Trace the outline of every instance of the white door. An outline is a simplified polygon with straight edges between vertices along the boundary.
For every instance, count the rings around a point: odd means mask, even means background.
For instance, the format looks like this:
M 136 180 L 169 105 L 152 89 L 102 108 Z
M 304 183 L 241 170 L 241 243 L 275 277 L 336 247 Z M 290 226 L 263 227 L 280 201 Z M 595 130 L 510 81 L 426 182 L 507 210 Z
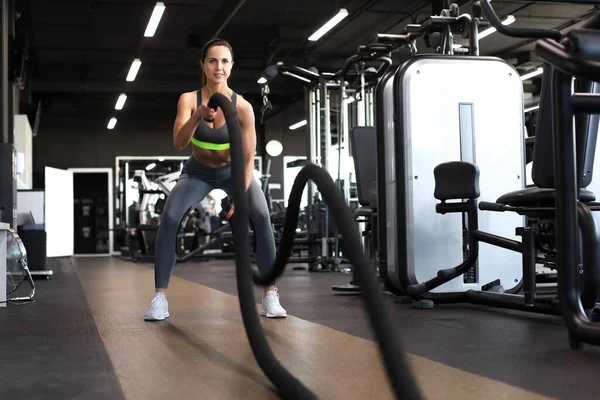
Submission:
M 304 160 L 308 159 L 304 156 L 284 156 L 283 159 L 283 179 L 284 195 L 285 207 L 288 207 L 288 199 L 290 195 L 296 177 L 300 171 L 303 167 L 302 166 L 294 167 L 287 167 L 287 164 L 299 160 Z M 301 204 L 301 210 L 308 205 L 308 193 L 305 187 Z
M 74 219 L 73 172 L 49 167 L 45 167 L 45 228 L 47 236 L 47 257 L 53 257 L 72 256 L 74 248 Z

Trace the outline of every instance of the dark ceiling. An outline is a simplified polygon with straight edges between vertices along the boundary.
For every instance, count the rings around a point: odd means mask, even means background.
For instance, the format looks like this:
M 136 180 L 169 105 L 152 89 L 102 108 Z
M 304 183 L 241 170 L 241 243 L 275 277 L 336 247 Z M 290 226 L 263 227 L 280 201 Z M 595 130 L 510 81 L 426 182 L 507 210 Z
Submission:
M 178 97 L 182 92 L 194 90 L 200 86 L 200 49 L 205 41 L 217 35 L 230 41 L 234 49 L 235 63 L 230 86 L 253 102 L 256 108 L 261 106 L 260 85 L 256 82 L 264 68 L 273 62 L 282 61 L 306 67 L 314 66 L 323 71 L 336 71 L 359 45 L 372 42 L 376 33 L 401 33 L 405 24 L 424 21 L 432 10 L 432 1 L 386 0 L 291 1 L 287 0 L 163 0 L 166 8 L 154 38 L 145 38 L 143 34 L 156 2 L 152 0 L 16 0 L 18 15 L 17 27 L 19 48 L 28 38 L 30 44 L 26 83 L 21 102 L 29 114 L 41 102 L 45 115 L 56 113 L 95 116 L 106 123 L 111 116 L 128 113 L 146 116 L 162 112 L 174 114 Z M 568 29 L 577 25 L 590 16 L 593 6 L 587 5 L 553 4 L 519 1 L 492 1 L 499 16 L 514 15 L 516 21 L 512 26 Z M 523 64 L 534 45 L 528 41 L 509 38 L 496 33 L 480 41 L 481 55 L 499 55 L 516 64 Z M 282 106 L 295 95 L 302 95 L 302 86 L 283 78 L 278 78 L 271 85 L 271 100 L 275 106 Z M 346 8 L 350 15 L 331 32 L 316 43 L 306 39 L 341 8 Z M 131 62 L 136 57 L 141 59 L 142 66 L 134 82 L 125 81 Z M 127 93 L 128 99 L 123 111 L 115 111 L 114 106 L 120 93 Z M 461 12 L 470 12 L 470 3 L 462 1 Z

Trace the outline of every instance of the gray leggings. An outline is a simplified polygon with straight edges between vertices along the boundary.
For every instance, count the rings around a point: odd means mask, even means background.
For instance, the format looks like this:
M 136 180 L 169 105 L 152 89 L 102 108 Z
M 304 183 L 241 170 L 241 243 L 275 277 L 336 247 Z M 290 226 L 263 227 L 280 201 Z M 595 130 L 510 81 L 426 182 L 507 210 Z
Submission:
M 191 157 L 185 163 L 180 178 L 167 199 L 161 220 L 156 241 L 155 262 L 155 288 L 167 288 L 173 268 L 176 262 L 176 239 L 179 226 L 183 217 L 191 207 L 201 202 L 212 189 L 222 189 L 231 197 L 232 193 L 231 178 L 231 165 L 215 168 L 206 167 Z M 255 257 L 259 271 L 263 274 L 269 270 L 274 263 L 276 256 L 275 242 L 265 197 L 258 182 L 253 180 L 247 192 L 249 204 L 249 213 L 253 225 L 256 248 Z

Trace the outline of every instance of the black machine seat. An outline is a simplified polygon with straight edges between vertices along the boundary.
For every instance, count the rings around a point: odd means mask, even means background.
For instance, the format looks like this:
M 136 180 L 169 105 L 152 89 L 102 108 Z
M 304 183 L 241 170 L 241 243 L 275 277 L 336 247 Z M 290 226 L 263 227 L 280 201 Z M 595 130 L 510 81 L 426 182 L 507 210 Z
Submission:
M 496 200 L 496 203 L 517 207 L 550 206 L 554 206 L 555 198 L 555 190 L 552 188 L 544 188 L 532 187 L 507 193 L 503 195 Z M 579 195 L 579 200 L 583 202 L 591 202 L 595 201 L 595 194 L 589 190 L 581 189 Z

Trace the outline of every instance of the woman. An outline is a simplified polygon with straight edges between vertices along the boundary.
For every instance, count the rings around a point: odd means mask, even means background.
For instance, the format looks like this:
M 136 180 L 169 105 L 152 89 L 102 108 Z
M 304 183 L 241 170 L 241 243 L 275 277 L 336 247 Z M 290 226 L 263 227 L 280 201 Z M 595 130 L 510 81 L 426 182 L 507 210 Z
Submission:
M 265 197 L 257 181 L 253 178 L 256 141 L 254 114 L 251 104 L 230 89 L 227 82 L 233 65 L 233 51 L 229 43 L 221 39 L 215 39 L 205 45 L 201 53 L 202 80 L 203 86 L 200 90 L 182 94 L 178 102 L 173 132 L 173 143 L 178 150 L 182 150 L 192 141 L 193 155 L 186 161 L 179 180 L 168 197 L 163 213 L 156 241 L 155 274 L 155 294 L 144 316 L 145 320 L 163 320 L 169 317 L 167 295 L 168 284 L 176 259 L 176 236 L 181 219 L 190 207 L 197 204 L 213 189 L 221 189 L 232 195 L 231 169 L 228 130 L 222 110 L 215 111 L 207 107 L 207 102 L 214 93 L 220 92 L 230 99 L 237 111 L 244 145 L 245 161 L 245 186 L 249 204 L 250 217 L 253 223 L 256 246 L 255 259 L 261 273 L 268 271 L 275 261 L 276 253 L 275 242 Z M 264 288 L 261 315 L 268 317 L 286 317 L 286 310 L 280 305 L 278 290 L 273 284 Z

